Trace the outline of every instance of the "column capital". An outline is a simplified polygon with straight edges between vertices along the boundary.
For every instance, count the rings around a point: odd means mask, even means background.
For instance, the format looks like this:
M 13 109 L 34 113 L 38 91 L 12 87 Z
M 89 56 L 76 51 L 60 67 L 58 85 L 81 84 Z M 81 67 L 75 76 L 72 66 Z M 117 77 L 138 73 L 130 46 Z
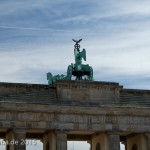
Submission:
M 9 130 L 5 133 L 8 133 L 15 132 L 20 133 L 26 133 L 27 130 L 25 129 L 21 129 L 13 128 Z
M 67 134 L 69 132 L 65 130 L 55 130 L 56 135 L 57 134 L 62 134 L 60 133 L 64 134 Z
M 112 132 L 107 132 L 107 135 L 120 135 L 120 132 L 114 131 L 110 131 Z

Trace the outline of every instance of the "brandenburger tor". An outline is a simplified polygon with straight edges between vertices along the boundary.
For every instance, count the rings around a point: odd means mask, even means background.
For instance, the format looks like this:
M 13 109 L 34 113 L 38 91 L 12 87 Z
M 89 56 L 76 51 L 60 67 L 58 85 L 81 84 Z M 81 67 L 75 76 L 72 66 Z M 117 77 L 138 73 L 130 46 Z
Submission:
M 52 73 L 47 73 L 48 85 L 36 84 L 12 83 L 0 83 L 0 138 L 5 140 L 6 146 L 6 150 L 26 150 L 26 139 L 40 139 L 43 144 L 43 150 L 67 150 L 67 141 L 88 141 L 91 150 L 120 150 L 120 142 L 125 145 L 125 150 L 150 150 L 150 90 L 124 89 L 119 83 L 111 82 L 102 82 L 93 80 L 93 68 L 87 64 L 82 64 L 82 59 L 86 60 L 86 51 L 84 48 L 81 52 L 79 43 L 82 39 L 78 40 L 73 40 L 75 43 L 74 48 L 75 64 L 71 63 L 68 67 L 66 76 L 62 74 L 58 75 L 52 75 Z

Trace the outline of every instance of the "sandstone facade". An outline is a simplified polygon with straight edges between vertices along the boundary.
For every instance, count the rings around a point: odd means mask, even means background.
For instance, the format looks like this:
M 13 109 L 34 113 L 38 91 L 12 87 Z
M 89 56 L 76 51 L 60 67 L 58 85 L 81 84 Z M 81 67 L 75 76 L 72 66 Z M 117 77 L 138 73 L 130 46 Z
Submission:
M 0 83 L 0 137 L 4 139 L 7 143 L 7 149 L 12 150 L 25 150 L 26 148 L 24 141 L 27 139 L 41 139 L 43 143 L 43 150 L 67 150 L 67 141 L 72 140 L 85 140 L 91 142 L 91 150 L 97 150 L 101 147 L 101 150 L 119 150 L 120 148 L 119 143 L 121 142 L 126 145 L 126 150 L 150 150 L 150 90 L 141 90 L 125 89 L 117 83 L 111 82 L 96 82 L 74 81 L 60 81 L 52 86 L 47 85 L 29 84 L 5 83 Z M 17 144 L 10 144 L 11 140 L 16 140 Z

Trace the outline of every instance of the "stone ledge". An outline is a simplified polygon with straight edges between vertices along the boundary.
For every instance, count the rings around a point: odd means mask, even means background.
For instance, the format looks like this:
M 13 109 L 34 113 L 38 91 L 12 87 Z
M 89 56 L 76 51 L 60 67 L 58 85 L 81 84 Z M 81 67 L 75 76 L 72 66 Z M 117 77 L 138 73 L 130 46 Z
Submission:
M 19 87 L 32 88 L 36 88 L 34 89 L 39 88 L 44 88 L 45 89 L 53 87 L 53 86 L 48 85 L 44 84 L 37 84 L 23 83 L 14 83 L 4 82 L 0 82 L 0 87 L 6 87 L 7 88 L 12 87 L 21 88 Z
M 89 88 L 104 89 L 120 89 L 120 91 L 123 87 L 124 86 L 120 86 L 119 83 L 113 82 L 106 82 L 102 81 L 104 82 L 96 81 L 76 81 L 70 80 L 72 81 L 68 80 L 61 80 L 57 81 L 54 85 L 54 87 L 58 87 L 65 88 L 63 87 L 68 88 L 75 88 L 75 89 L 79 88 L 77 89 L 84 88 L 84 89 Z
M 150 90 L 146 90 L 138 89 L 124 89 L 120 92 L 128 93 L 139 94 L 150 94 Z
M 97 101 L 106 103 L 110 102 L 111 103 L 118 103 L 120 95 L 119 96 L 120 89 L 121 91 L 123 87 L 118 84 L 120 83 L 110 82 L 104 82 L 86 81 L 65 81 L 61 80 L 63 81 L 58 81 L 54 84 L 55 88 L 56 86 L 58 99 L 60 99 L 63 101 L 81 101 L 85 102 L 87 101 L 92 102 L 96 100 Z
M 19 94 L 26 92 L 30 92 L 29 91 L 32 93 L 32 91 L 42 91 L 51 89 L 55 89 L 55 87 L 47 85 L 38 84 L 34 84 L 18 83 L 8 83 L 0 82 L 0 97 L 12 95 Z

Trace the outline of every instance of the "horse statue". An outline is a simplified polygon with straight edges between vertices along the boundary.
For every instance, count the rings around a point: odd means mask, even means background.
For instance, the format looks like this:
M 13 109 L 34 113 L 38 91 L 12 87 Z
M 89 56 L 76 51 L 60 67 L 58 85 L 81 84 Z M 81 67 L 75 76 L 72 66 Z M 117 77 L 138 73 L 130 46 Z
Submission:
M 47 75 L 48 84 L 50 85 L 53 84 L 58 80 L 67 80 L 68 79 L 67 76 L 63 75 L 64 74 L 60 75 L 54 75 L 53 77 L 52 73 L 48 72 Z

